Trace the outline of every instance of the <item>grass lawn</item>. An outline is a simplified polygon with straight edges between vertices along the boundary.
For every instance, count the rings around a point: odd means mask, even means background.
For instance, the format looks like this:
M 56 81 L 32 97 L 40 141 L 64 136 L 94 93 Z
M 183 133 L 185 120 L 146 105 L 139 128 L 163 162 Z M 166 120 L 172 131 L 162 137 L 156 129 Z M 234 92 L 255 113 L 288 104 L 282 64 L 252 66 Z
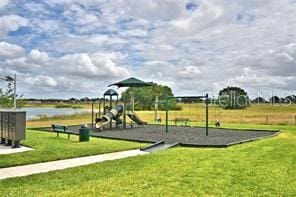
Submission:
M 55 133 L 41 132 L 39 131 L 27 130 L 27 139 L 21 143 L 36 150 L 31 151 L 13 154 L 7 155 L 0 155 L 0 168 L 4 167 L 20 165 L 42 162 L 76 157 L 106 153 L 113 152 L 130 149 L 135 149 L 140 147 L 144 147 L 146 144 L 115 140 L 111 140 L 94 138 L 90 138 L 90 142 L 78 142 L 78 136 L 72 134 L 69 141 L 66 134 L 60 134 L 60 138 L 57 138 Z
M 296 174 L 296 126 L 254 125 L 224 124 L 224 126 L 234 128 L 251 128 L 274 129 L 280 129 L 284 132 L 276 137 L 266 139 L 222 149 L 206 148 L 174 148 L 166 151 L 114 161 L 109 161 L 97 164 L 54 172 L 0 181 L 1 196 L 116 196 L 125 196 L 129 195 L 138 196 L 248 196 L 296 196 L 296 184 L 295 180 Z

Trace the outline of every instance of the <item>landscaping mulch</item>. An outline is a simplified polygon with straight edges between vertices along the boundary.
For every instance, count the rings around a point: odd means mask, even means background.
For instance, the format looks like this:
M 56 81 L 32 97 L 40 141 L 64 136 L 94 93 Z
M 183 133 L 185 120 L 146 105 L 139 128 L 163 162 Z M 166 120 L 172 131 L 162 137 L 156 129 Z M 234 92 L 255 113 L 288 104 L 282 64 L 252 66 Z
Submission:
M 124 129 L 122 128 L 114 128 L 110 130 L 95 130 L 90 132 L 90 135 L 93 136 L 106 138 L 136 141 L 143 142 L 149 142 L 154 143 L 159 141 L 163 141 L 168 144 L 173 144 L 179 142 L 183 146 L 189 146 L 212 147 L 226 147 L 232 145 L 246 142 L 268 137 L 274 136 L 280 133 L 279 131 L 250 130 L 225 129 L 219 128 L 209 128 L 208 136 L 206 136 L 206 132 L 205 128 L 197 127 L 171 126 L 169 126 L 168 133 L 165 132 L 165 126 L 155 125 L 146 125 L 142 127 L 136 127 Z M 74 132 L 78 134 L 80 126 L 69 126 L 68 128 Z

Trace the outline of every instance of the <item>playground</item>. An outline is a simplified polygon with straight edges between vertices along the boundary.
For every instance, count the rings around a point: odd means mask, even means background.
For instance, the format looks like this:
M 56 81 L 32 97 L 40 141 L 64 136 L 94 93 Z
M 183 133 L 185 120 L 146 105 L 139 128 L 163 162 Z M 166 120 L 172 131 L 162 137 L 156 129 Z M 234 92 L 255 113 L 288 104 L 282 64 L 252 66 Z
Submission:
M 106 138 L 113 139 L 152 143 L 163 142 L 167 144 L 184 146 L 199 147 L 227 147 L 233 145 L 252 141 L 277 135 L 281 132 L 277 131 L 267 130 L 251 130 L 243 129 L 245 130 L 231 129 L 213 128 L 209 128 L 209 133 L 207 137 L 205 133 L 205 128 L 199 127 L 170 126 L 169 127 L 169 132 L 165 132 L 165 126 L 161 125 L 145 125 L 143 126 L 135 126 L 132 128 L 115 128 L 102 130 L 98 129 L 94 129 L 90 131 L 90 136 L 102 138 Z M 68 126 L 68 130 L 75 134 L 79 135 L 80 124 L 75 126 Z M 52 128 L 48 127 L 49 128 L 38 128 L 45 131 L 52 131 Z
M 273 130 L 243 130 L 216 128 L 209 128 L 209 98 L 208 94 L 200 96 L 166 96 L 164 100 L 160 100 L 156 99 L 154 103 L 154 114 L 151 114 L 159 124 L 147 124 L 147 121 L 142 119 L 135 110 L 135 103 L 133 93 L 129 103 L 119 102 L 119 95 L 115 89 L 108 89 L 97 103 L 92 102 L 92 111 L 91 124 L 86 125 L 89 129 L 89 135 L 94 137 L 152 143 L 154 147 L 158 147 L 162 150 L 178 145 L 182 146 L 201 147 L 226 147 L 238 144 L 278 135 L 281 131 Z M 204 117 L 205 123 L 205 127 L 197 127 L 193 122 L 198 123 L 197 116 L 191 114 L 192 109 L 190 109 L 184 114 L 180 114 L 176 116 L 172 116 L 172 109 L 176 108 L 180 100 L 200 101 L 205 104 L 202 108 L 205 112 Z M 134 78 L 130 78 L 110 85 L 108 86 L 129 87 L 135 88 L 152 86 L 148 83 Z M 79 134 L 81 127 L 80 125 L 64 127 L 61 131 L 70 134 Z M 55 127 L 53 124 L 51 128 L 38 128 L 47 131 L 56 131 Z M 159 107 L 163 107 L 164 111 L 162 113 L 165 117 L 160 117 Z M 98 105 L 98 112 L 94 113 L 94 105 Z M 192 105 L 193 109 L 197 110 L 197 105 Z M 220 125 L 220 119 L 216 124 L 218 128 Z
M 170 145 L 167 149 L 176 145 L 198 147 L 224 147 L 256 140 L 277 135 L 281 132 L 277 131 L 247 130 L 242 130 L 215 128 L 209 128 L 209 98 L 208 94 L 197 96 L 166 96 L 164 100 L 160 100 L 156 99 L 154 103 L 154 119 L 161 121 L 158 110 L 161 105 L 164 109 L 164 119 L 163 124 L 155 125 L 147 125 L 147 122 L 138 115 L 135 110 L 135 102 L 132 93 L 131 103 L 127 103 L 119 102 L 117 90 L 109 89 L 103 94 L 103 99 L 99 99 L 99 109 L 98 113 L 94 114 L 94 103 L 92 103 L 92 117 L 91 121 L 92 123 L 87 126 L 90 128 L 90 136 L 97 137 L 141 142 L 156 143 L 155 146 L 161 146 L 160 142 Z M 170 114 L 171 109 L 176 108 L 179 100 L 202 101 L 204 102 L 205 118 L 205 127 L 198 127 L 190 125 L 192 118 L 191 114 L 187 113 L 174 118 L 174 125 L 170 125 L 172 118 Z M 119 82 L 111 84 L 108 86 L 127 87 L 135 88 L 152 86 L 151 84 L 134 78 L 130 78 Z M 67 129 L 74 134 L 79 134 L 80 126 L 69 126 Z M 219 128 L 220 121 L 216 122 L 216 123 Z M 44 129 L 50 131 L 52 128 L 46 128 Z
M 290 195 L 294 192 L 290 176 L 280 176 L 282 171 L 272 171 L 279 166 L 285 170 L 289 170 L 291 165 L 289 159 L 292 155 L 294 144 L 294 127 L 288 127 L 257 125 L 239 125 L 223 123 L 223 128 L 214 128 L 216 120 L 212 119 L 208 112 L 208 96 L 167 97 L 163 100 L 155 101 L 155 108 L 162 106 L 162 110 L 143 113 L 134 109 L 135 101 L 131 97 L 131 103 L 119 101 L 117 93 L 109 89 L 105 92 L 104 97 L 97 103 L 91 102 L 92 113 L 88 115 L 86 124 L 83 128 L 80 121 L 73 124 L 62 123 L 55 119 L 51 120 L 52 127 L 49 126 L 29 129 L 27 139 L 20 144 L 32 148 L 32 150 L 21 153 L 0 156 L 1 160 L 1 176 L 0 187 L 6 188 L 4 196 L 13 193 L 21 195 L 39 192 L 45 192 L 51 195 L 81 195 L 85 192 L 91 195 L 109 194 L 114 195 L 144 195 L 148 193 L 157 195 L 161 193 L 183 195 L 190 191 L 194 194 L 206 195 L 210 194 L 217 195 L 221 194 L 228 195 L 235 193 L 248 195 L 250 191 L 255 192 L 273 194 L 285 193 Z M 202 99 L 202 105 L 190 104 L 191 108 L 183 112 L 168 107 L 181 98 L 190 99 Z M 87 141 L 81 141 L 82 131 L 88 131 Z M 22 184 L 14 184 L 18 187 L 9 186 L 22 180 L 29 180 Z M 202 117 L 193 113 L 194 110 L 203 111 Z M 275 188 L 272 184 L 265 185 L 266 176 L 269 182 L 274 181 Z M 237 181 L 236 187 L 226 187 L 233 184 L 233 180 Z M 256 141 L 251 143 L 241 144 L 249 141 Z M 287 185 L 291 186 L 286 190 Z M 265 138 L 269 139 L 259 140 Z
M 89 136 L 103 138 L 141 142 L 152 143 L 147 149 L 151 147 L 159 147 L 153 151 L 167 149 L 178 145 L 182 146 L 201 147 L 226 147 L 278 135 L 280 130 L 240 130 L 220 128 L 220 118 L 215 117 L 215 122 L 216 128 L 209 128 L 209 98 L 208 94 L 196 96 L 177 96 L 167 95 L 159 101 L 159 96 L 155 96 L 155 100 L 150 105 L 154 106 L 154 120 L 160 124 L 147 124 L 147 121 L 141 119 L 135 110 L 135 101 L 133 89 L 139 87 L 144 88 L 153 86 L 153 82 L 145 82 L 132 77 L 112 84 L 107 87 L 114 86 L 118 88 L 127 87 L 131 89 L 130 102 L 123 102 L 123 100 L 119 100 L 119 95 L 117 91 L 111 88 L 103 93 L 103 98 L 99 98 L 97 102 L 91 101 L 91 124 L 71 126 L 52 124 L 51 127 L 39 128 L 36 130 L 51 131 L 56 132 L 58 138 L 60 133 L 67 134 L 69 140 L 71 134 L 75 135 L 79 135 L 79 141 L 89 141 Z M 25 138 L 25 113 L 23 112 L 6 112 L 3 111 L 1 117 L 1 144 L 15 148 L 19 147 L 19 141 Z M 184 114 L 172 117 L 171 115 L 172 111 L 180 109 L 179 101 L 190 101 L 191 103 L 200 102 L 204 103 L 204 112 L 205 127 L 198 127 L 192 123 L 198 124 L 197 115 L 191 115 L 191 109 Z M 164 117 L 160 116 L 159 108 L 163 108 Z M 98 105 L 98 111 L 94 112 L 95 105 Z M 15 125 L 22 125 L 18 129 L 14 129 Z M 198 108 L 196 104 L 194 108 Z M 18 116 L 22 118 L 14 118 Z
M 98 101 L 90 103 L 92 107 L 91 122 L 84 128 L 88 128 L 87 135 L 94 137 L 152 143 L 151 147 L 154 147 L 153 151 L 167 149 L 178 145 L 182 146 L 201 147 L 226 147 L 238 144 L 278 135 L 281 131 L 247 130 L 242 130 L 215 128 L 209 128 L 209 98 L 208 94 L 197 96 L 167 96 L 162 100 L 156 99 L 153 104 L 155 109 L 154 114 L 154 119 L 159 121 L 159 125 L 151 124 L 147 124 L 147 121 L 142 119 L 135 110 L 135 103 L 133 93 L 129 103 L 125 103 L 119 100 L 119 95 L 115 89 L 108 89 Z M 204 117 L 205 121 L 205 127 L 201 127 L 193 126 L 193 118 L 197 119 L 189 113 L 182 114 L 173 118 L 171 115 L 173 109 L 177 109 L 177 101 L 188 100 L 193 101 L 199 101 L 204 102 L 204 106 L 202 107 L 205 111 Z M 41 130 L 57 132 L 57 137 L 60 133 L 66 133 L 69 139 L 71 134 L 82 135 L 80 130 L 82 129 L 81 125 L 72 126 L 58 125 L 53 124 L 52 127 L 42 128 L 37 128 Z M 134 78 L 130 78 L 110 85 L 108 86 L 129 87 L 134 88 L 151 86 L 151 84 Z M 164 117 L 161 117 L 158 110 L 159 107 L 163 107 L 163 111 Z M 95 105 L 98 105 L 98 112 L 94 111 Z M 218 128 L 220 125 L 220 120 L 215 124 Z
M 158 125 L 146 125 L 143 127 L 137 127 L 132 129 L 118 130 L 111 130 L 100 132 L 93 132 L 92 135 L 94 136 L 110 138 L 117 139 L 125 139 L 129 140 L 155 143 L 159 141 L 169 144 L 178 144 L 182 146 L 205 147 L 226 147 L 232 145 L 250 141 L 266 137 L 270 137 L 278 134 L 278 131 L 262 131 L 248 130 L 222 129 L 210 128 L 208 137 L 205 134 L 205 128 L 197 127 L 191 127 L 169 126 L 169 131 L 167 134 L 165 131 L 164 126 Z

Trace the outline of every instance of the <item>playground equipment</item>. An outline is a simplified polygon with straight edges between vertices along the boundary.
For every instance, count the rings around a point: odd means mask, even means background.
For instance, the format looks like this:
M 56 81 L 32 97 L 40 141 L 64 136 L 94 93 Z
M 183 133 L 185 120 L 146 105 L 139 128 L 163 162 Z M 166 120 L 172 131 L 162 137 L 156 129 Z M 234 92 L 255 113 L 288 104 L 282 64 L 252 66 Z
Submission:
M 118 94 L 114 89 L 108 89 L 103 95 L 104 97 L 98 101 L 99 103 L 99 110 L 95 117 L 95 124 L 94 123 L 94 104 L 92 101 L 92 128 L 94 128 L 94 124 L 96 129 L 101 129 L 105 128 L 109 123 L 109 128 L 112 128 L 112 119 L 115 119 L 116 121 L 116 126 L 117 128 L 119 123 L 120 125 L 122 122 L 119 118 L 119 116 L 123 113 L 123 109 L 121 113 L 120 111 L 119 113 L 114 111 L 112 112 L 113 107 L 113 103 L 115 103 L 115 106 L 117 106 L 114 110 L 116 110 L 118 106 Z M 112 115 L 116 115 L 116 117 L 114 116 L 111 117 L 111 113 Z M 107 103 L 109 100 L 109 105 L 107 105 Z M 124 109 L 123 105 L 122 103 L 122 108 Z M 103 105 L 103 111 L 102 108 L 102 103 Z M 115 99 L 113 98 L 114 96 L 115 98 Z M 103 100 L 103 104 L 102 102 Z M 107 115 L 108 113 L 108 117 Z
M 101 117 L 103 118 L 97 118 L 96 121 L 95 127 L 98 129 L 103 129 L 104 127 L 105 126 L 109 124 L 111 125 L 110 128 L 112 128 L 112 120 L 115 120 L 117 124 L 115 125 L 117 125 L 121 122 L 122 122 L 119 118 L 122 114 L 124 110 L 124 109 L 123 105 L 119 105 L 114 108 L 106 113 L 106 114 Z
M 204 95 L 206 96 L 176 96 L 166 97 L 165 101 L 162 101 L 162 102 L 165 106 L 166 116 L 165 120 L 166 120 L 165 124 L 166 128 L 165 127 L 166 133 L 168 132 L 169 118 L 169 101 L 172 99 L 201 99 L 205 99 L 206 116 L 206 136 L 208 136 L 208 124 L 209 120 L 208 105 L 209 103 L 208 94 Z
M 217 112 L 217 106 L 216 101 L 213 97 L 214 104 L 215 116 L 215 125 L 216 127 L 220 127 L 221 125 L 221 113 L 222 113 L 220 108 Z
M 96 113 L 96 123 L 97 121 L 97 120 L 102 118 L 102 115 L 106 115 L 105 114 L 110 111 L 113 107 L 112 103 L 115 101 L 115 106 L 117 106 L 118 102 L 118 94 L 115 90 L 111 89 L 109 89 L 103 94 L 104 98 L 100 99 L 99 100 L 99 111 L 100 112 Z M 94 128 L 94 102 L 92 102 L 92 121 L 91 119 L 92 124 L 92 128 Z M 110 128 L 112 128 L 112 121 L 110 121 L 109 124 L 110 124 Z M 103 110 L 100 108 L 102 108 L 102 104 L 101 100 L 103 100 Z M 107 101 L 109 100 L 109 105 L 107 105 Z M 114 101 L 113 97 L 116 97 Z M 109 97 L 108 100 L 107 99 L 107 97 Z M 103 111 L 103 114 L 102 113 Z
M 108 108 L 112 109 L 112 102 L 114 99 L 113 100 L 114 95 L 116 97 L 115 101 L 115 105 L 119 104 L 118 103 L 118 93 L 116 91 L 112 89 L 108 89 L 103 95 L 104 96 L 104 100 L 102 101 L 104 101 L 103 106 L 104 104 L 104 113 L 107 113 L 105 112 L 109 109 Z M 109 97 L 109 106 L 106 106 L 106 97 Z
M 7 146 L 12 146 L 12 148 L 16 148 L 20 147 L 19 143 L 20 141 L 25 139 L 26 133 L 26 112 L 24 111 L 10 110 L 2 110 L 4 111 L 0 111 L 0 136 L 1 140 L 0 142 L 1 144 L 5 144 Z
M 143 126 L 144 125 L 148 123 L 144 121 L 139 118 L 139 117 L 135 112 L 131 111 L 127 111 L 126 114 L 130 119 L 139 125 Z
M 126 79 L 122 81 L 111 84 L 108 86 L 117 86 L 118 88 L 123 87 L 129 87 L 133 89 L 133 88 L 140 87 L 145 87 L 153 85 L 150 83 L 145 82 L 135 78 L 131 77 L 131 78 Z M 134 96 L 132 93 L 131 99 L 132 111 L 134 111 L 134 107 L 135 103 L 134 100 Z
M 112 129 L 112 120 L 115 120 L 116 125 L 114 126 L 119 127 L 117 126 L 122 125 L 124 129 L 125 127 L 126 129 L 126 116 L 127 116 L 135 123 L 142 126 L 143 125 L 148 123 L 144 121 L 139 118 L 139 117 L 135 112 L 131 111 L 126 111 L 126 105 L 122 102 L 121 101 L 119 105 L 118 98 L 118 94 L 115 90 L 111 89 L 108 89 L 104 94 L 104 98 L 100 99 L 99 100 L 99 110 L 97 114 L 96 112 L 95 121 L 94 118 L 94 102 L 92 102 L 92 128 L 101 129 L 107 128 Z M 113 106 L 114 102 L 116 107 L 114 109 Z M 106 101 L 110 101 L 108 106 Z M 123 116 L 123 120 L 120 119 L 121 116 Z M 131 125 L 133 124 L 132 122 Z
M 138 115 L 134 112 L 130 111 L 125 111 L 124 104 L 120 104 L 108 112 L 100 118 L 97 118 L 96 121 L 95 128 L 98 129 L 102 129 L 108 125 L 111 124 L 111 127 L 108 128 L 112 128 L 112 120 L 115 120 L 116 122 L 116 128 L 117 126 L 122 124 L 124 129 L 125 127 L 126 129 L 126 116 L 127 116 L 135 123 L 141 126 L 142 126 L 148 123 L 140 119 Z M 121 116 L 123 116 L 123 120 L 120 119 Z

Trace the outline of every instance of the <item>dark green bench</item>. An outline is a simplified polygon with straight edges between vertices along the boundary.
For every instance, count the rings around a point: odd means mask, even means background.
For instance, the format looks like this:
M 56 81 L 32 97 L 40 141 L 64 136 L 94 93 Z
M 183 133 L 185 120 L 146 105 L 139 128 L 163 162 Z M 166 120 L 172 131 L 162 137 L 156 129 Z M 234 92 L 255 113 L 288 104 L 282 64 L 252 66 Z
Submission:
M 64 133 L 68 134 L 68 141 L 70 138 L 70 134 L 74 132 L 71 131 L 67 129 L 69 128 L 67 126 L 59 125 L 52 125 L 52 127 L 53 131 L 57 133 L 57 137 L 59 137 L 59 133 Z

